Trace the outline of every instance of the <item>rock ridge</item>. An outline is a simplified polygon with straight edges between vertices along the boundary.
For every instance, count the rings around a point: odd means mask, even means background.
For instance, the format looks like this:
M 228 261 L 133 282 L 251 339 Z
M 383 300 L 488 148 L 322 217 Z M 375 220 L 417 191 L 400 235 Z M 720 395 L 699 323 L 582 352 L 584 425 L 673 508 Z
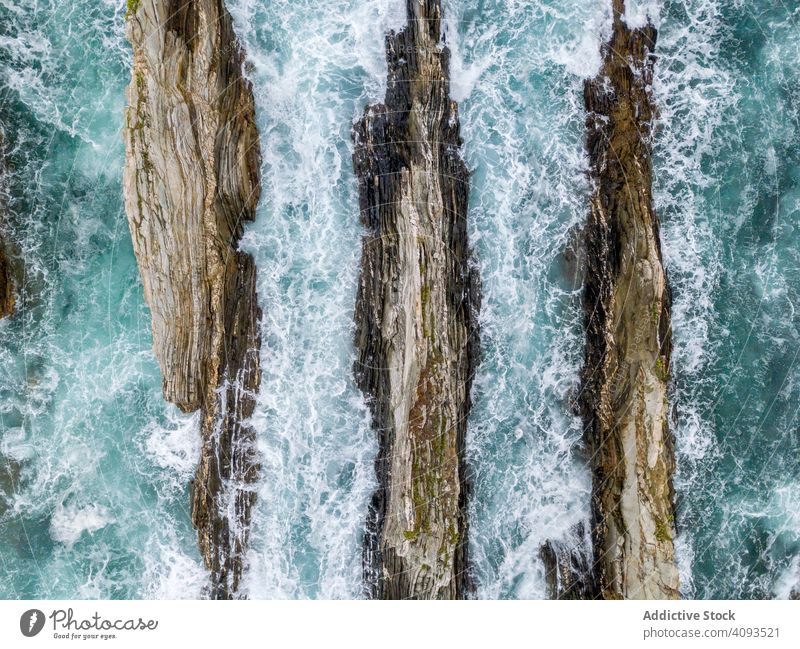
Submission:
M 211 582 L 208 595 L 213 598 L 233 598 L 239 590 L 259 467 L 255 447 L 255 432 L 249 423 L 259 386 L 260 311 L 257 302 L 254 260 L 237 247 L 246 222 L 253 220 L 260 193 L 260 152 L 252 89 L 242 72 L 244 56 L 234 33 L 231 17 L 221 0 L 128 0 L 127 35 L 133 49 L 132 80 L 127 90 L 126 128 L 125 205 L 147 303 L 151 310 L 154 351 L 162 372 L 164 397 L 186 412 L 201 410 L 201 453 L 192 487 L 192 519 Z
M 440 0 L 406 0 L 408 22 L 403 30 L 386 34 L 388 81 L 384 103 L 366 107 L 363 118 L 354 125 L 354 168 L 359 181 L 361 221 L 366 231 L 362 244 L 361 269 L 355 312 L 356 379 L 370 406 L 380 446 L 376 466 L 379 486 L 370 505 L 364 549 L 365 582 L 370 597 L 389 599 L 453 599 L 465 596 L 467 581 L 466 507 L 467 485 L 464 449 L 471 383 L 477 356 L 477 311 L 479 304 L 477 274 L 471 267 L 466 225 L 469 174 L 459 152 L 461 144 L 457 104 L 449 98 L 449 50 L 442 44 Z
M 583 375 L 582 410 L 593 475 L 592 504 L 592 534 L 594 550 L 594 576 L 599 597 L 606 599 L 671 599 L 680 596 L 673 542 L 675 534 L 672 476 L 675 466 L 673 438 L 669 428 L 668 397 L 671 349 L 671 294 L 662 262 L 658 218 L 652 202 L 652 129 L 656 111 L 651 92 L 657 31 L 650 22 L 635 30 L 626 25 L 624 0 L 612 0 L 613 29 L 610 41 L 603 47 L 603 65 L 598 77 L 585 81 L 584 92 L 590 175 L 593 188 L 585 236 L 587 266 L 584 295 L 587 342 Z

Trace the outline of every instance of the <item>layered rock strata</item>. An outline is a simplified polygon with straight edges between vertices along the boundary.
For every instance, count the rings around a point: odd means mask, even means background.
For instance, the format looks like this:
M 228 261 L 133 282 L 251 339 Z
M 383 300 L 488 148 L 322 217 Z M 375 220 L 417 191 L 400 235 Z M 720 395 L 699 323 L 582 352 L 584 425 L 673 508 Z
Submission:
M 13 313 L 16 300 L 15 297 L 13 276 L 10 261 L 7 254 L 5 242 L 0 238 L 0 318 L 5 318 Z
M 673 442 L 668 425 L 668 388 L 671 348 L 671 297 L 660 250 L 659 222 L 652 203 L 651 136 L 655 109 L 651 93 L 656 32 L 652 24 L 633 30 L 625 22 L 623 0 L 613 0 L 613 34 L 603 50 L 604 62 L 598 77 L 584 83 L 588 150 L 593 191 L 586 233 L 586 276 L 584 297 L 587 331 L 587 342 L 583 380 L 583 414 L 593 473 L 592 517 L 594 554 L 594 575 L 600 598 L 661 599 L 678 598 L 678 578 L 672 541 L 675 535 L 672 478 L 675 464 Z
M 388 85 L 384 103 L 367 107 L 363 117 L 354 127 L 354 167 L 359 180 L 361 220 L 365 228 L 356 311 L 356 378 L 370 405 L 379 441 L 377 472 L 379 486 L 371 504 L 365 546 L 365 575 L 370 596 L 389 599 L 451 599 L 463 596 L 466 582 L 466 475 L 464 461 L 465 432 L 476 349 L 477 282 L 471 269 L 466 227 L 468 173 L 461 156 L 457 104 L 449 98 L 449 51 L 441 42 L 441 5 L 439 0 L 407 0 L 408 23 L 402 31 L 386 35 Z
M 252 90 L 242 73 L 243 55 L 235 36 L 230 15 L 221 0 L 129 0 L 127 34 L 133 48 L 132 82 L 129 87 L 125 135 L 127 156 L 124 177 L 126 209 L 147 303 L 151 309 L 154 350 L 162 371 L 164 396 L 186 412 L 200 410 L 202 447 L 192 491 L 192 516 L 205 562 L 211 573 L 211 598 L 233 598 L 239 586 L 258 469 L 254 447 L 255 432 L 248 422 L 259 386 L 259 319 L 253 258 L 237 249 L 245 222 L 253 220 L 260 191 L 260 156 Z

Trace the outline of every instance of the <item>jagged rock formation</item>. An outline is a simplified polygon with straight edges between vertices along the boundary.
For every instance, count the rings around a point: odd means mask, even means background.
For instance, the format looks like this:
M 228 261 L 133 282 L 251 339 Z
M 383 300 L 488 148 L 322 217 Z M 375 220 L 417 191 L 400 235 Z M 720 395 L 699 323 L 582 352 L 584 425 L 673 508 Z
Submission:
M 202 450 L 193 486 L 192 515 L 201 550 L 212 577 L 211 597 L 231 598 L 238 589 L 255 491 L 250 487 L 259 472 L 253 444 L 255 433 L 247 421 L 254 408 L 259 382 L 259 322 L 253 258 L 237 249 L 245 221 L 253 220 L 260 191 L 260 156 L 251 85 L 242 77 L 243 56 L 222 0 L 129 0 L 127 35 L 133 47 L 133 69 L 125 134 L 127 155 L 124 179 L 126 208 L 147 302 L 151 309 L 154 349 L 162 371 L 164 396 L 186 412 L 202 409 Z
M 592 561 L 591 543 L 584 525 L 579 523 L 572 529 L 568 538 L 562 541 L 549 540 L 540 548 L 540 557 L 544 565 L 548 596 L 552 599 L 595 599 L 595 592 L 591 569 Z
M 14 283 L 11 265 L 6 252 L 5 243 L 0 239 L 0 318 L 5 318 L 13 313 L 15 304 Z
M 465 470 L 464 457 L 466 419 L 470 406 L 470 389 L 476 354 L 477 285 L 470 267 L 466 227 L 468 172 L 459 155 L 460 138 L 457 106 L 449 97 L 449 50 L 441 44 L 441 6 L 439 0 L 407 0 L 408 24 L 401 32 L 387 34 L 388 86 L 384 103 L 368 107 L 354 129 L 354 167 L 359 179 L 361 219 L 367 231 L 363 243 L 360 280 L 355 317 L 358 358 L 354 371 L 360 387 L 368 397 L 380 443 L 377 470 L 379 487 L 371 504 L 365 548 L 365 574 L 370 596 L 391 599 L 443 599 L 463 596 L 466 570 Z
M 650 92 L 657 30 L 650 24 L 640 29 L 629 29 L 624 20 L 624 1 L 613 0 L 613 35 L 604 48 L 604 64 L 598 77 L 585 83 L 589 160 L 594 188 L 586 233 L 587 265 L 584 299 L 588 336 L 583 381 L 583 411 L 593 471 L 592 505 L 595 577 L 601 598 L 678 598 L 678 575 L 673 554 L 674 520 L 672 477 L 675 463 L 672 438 L 668 426 L 668 384 L 671 352 L 670 293 L 661 258 L 658 218 L 653 209 L 651 191 L 651 130 L 655 109 Z
M 0 318 L 7 317 L 13 313 L 15 304 L 14 281 L 11 263 L 8 257 L 7 247 L 0 229 Z M 0 228 L 5 227 L 6 196 L 5 191 L 5 179 L 4 136 L 2 128 L 0 126 Z

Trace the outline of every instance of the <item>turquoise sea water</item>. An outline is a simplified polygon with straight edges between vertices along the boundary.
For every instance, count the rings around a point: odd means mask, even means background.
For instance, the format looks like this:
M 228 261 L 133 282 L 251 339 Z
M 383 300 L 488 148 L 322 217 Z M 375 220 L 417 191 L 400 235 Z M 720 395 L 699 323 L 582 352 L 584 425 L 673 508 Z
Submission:
M 121 198 L 122 116 L 130 50 L 124 38 L 124 3 L 110 0 L 0 0 L 0 113 L 8 165 L 9 231 L 25 260 L 26 274 L 17 314 L 0 327 L 0 597 L 197 597 L 206 579 L 189 520 L 187 487 L 198 451 L 196 420 L 165 404 Z M 798 433 L 800 314 L 794 315 L 800 276 L 797 232 L 800 222 L 800 10 L 772 0 L 692 0 L 631 3 L 629 21 L 649 13 L 661 28 L 654 90 L 661 112 L 655 143 L 655 199 L 662 218 L 665 257 L 675 294 L 675 428 L 678 454 L 678 551 L 686 597 L 785 597 L 800 576 L 800 437 Z M 575 524 L 588 520 L 590 477 L 579 456 L 580 422 L 572 411 L 582 354 L 580 288 L 564 252 L 586 213 L 582 79 L 596 71 L 609 12 L 595 0 L 465 0 L 446 4 L 446 39 L 452 50 L 452 92 L 460 107 L 465 158 L 472 172 L 469 225 L 484 290 L 481 318 L 483 361 L 477 372 L 469 431 L 471 554 L 478 598 L 536 598 L 546 596 L 538 549 L 545 540 L 569 541 Z M 352 380 L 352 317 L 361 233 L 351 161 L 350 126 L 366 104 L 381 100 L 384 89 L 383 31 L 403 24 L 403 0 L 228 0 L 250 62 L 264 155 L 262 204 L 241 245 L 255 256 L 263 317 L 262 386 L 255 418 L 263 466 L 245 589 L 249 597 L 347 598 L 360 596 L 361 534 L 374 479 L 375 442 L 361 397 Z
M 461 110 L 466 160 L 473 171 L 470 201 L 470 234 L 479 262 L 483 293 L 481 324 L 482 361 L 475 378 L 467 444 L 473 489 L 469 513 L 472 556 L 478 597 L 544 598 L 546 593 L 539 551 L 545 541 L 567 541 L 576 523 L 589 519 L 590 472 L 576 458 L 581 438 L 581 421 L 572 411 L 582 356 L 580 282 L 568 273 L 564 254 L 574 230 L 585 218 L 588 187 L 584 173 L 582 79 L 598 70 L 600 34 L 608 22 L 600 4 L 589 0 L 556 0 L 542 3 L 490 1 L 461 3 L 447 24 L 454 45 L 453 88 Z
M 94 597 L 177 596 L 204 582 L 188 514 L 188 485 L 197 453 L 194 426 L 161 399 L 159 373 L 151 351 L 148 313 L 145 307 L 121 199 L 123 89 L 129 76 L 123 30 L 123 9 L 116 2 L 3 2 L 0 11 L 0 94 L 9 168 L 8 187 L 11 211 L 8 227 L 25 260 L 26 275 L 17 315 L 0 323 L 0 455 L 5 466 L 0 504 L 0 597 Z
M 705 598 L 744 598 L 785 597 L 800 578 L 800 422 L 798 408 L 800 397 L 800 314 L 795 313 L 800 275 L 800 37 L 800 12 L 795 3 L 692 0 L 666 3 L 656 9 L 661 22 L 660 62 L 655 83 L 663 127 L 656 137 L 655 195 L 665 226 L 664 247 L 676 299 L 674 316 L 678 468 L 677 484 L 683 584 L 686 596 Z

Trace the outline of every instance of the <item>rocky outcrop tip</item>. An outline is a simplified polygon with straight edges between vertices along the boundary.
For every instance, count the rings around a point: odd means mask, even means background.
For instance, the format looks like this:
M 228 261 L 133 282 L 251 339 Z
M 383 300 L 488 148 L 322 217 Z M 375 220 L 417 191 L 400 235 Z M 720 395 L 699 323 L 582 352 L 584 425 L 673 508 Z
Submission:
M 595 599 L 594 581 L 592 574 L 592 560 L 591 541 L 585 526 L 580 523 L 572 528 L 564 540 L 547 540 L 540 549 L 540 557 L 544 567 L 547 596 L 551 599 L 573 600 L 578 599 Z

